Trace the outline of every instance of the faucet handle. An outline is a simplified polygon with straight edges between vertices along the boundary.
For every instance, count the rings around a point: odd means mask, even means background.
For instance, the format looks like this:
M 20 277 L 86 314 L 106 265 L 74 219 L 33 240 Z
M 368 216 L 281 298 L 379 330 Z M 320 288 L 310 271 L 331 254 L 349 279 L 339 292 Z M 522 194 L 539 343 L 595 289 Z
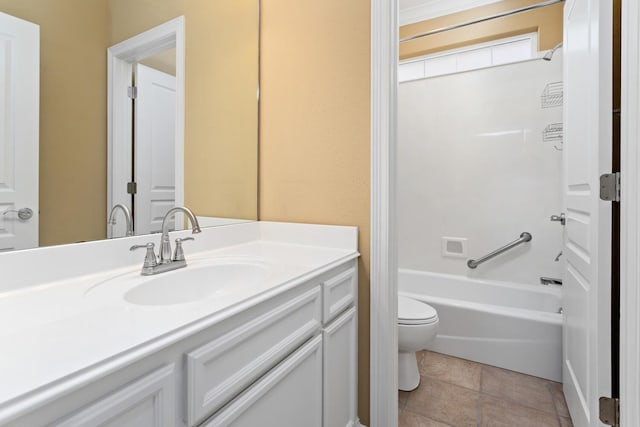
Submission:
M 142 245 L 134 245 L 130 247 L 130 251 L 134 251 L 138 249 L 146 249 L 146 253 L 144 262 L 143 267 L 143 275 L 146 269 L 147 270 L 151 269 L 157 266 L 157 260 L 154 249 L 156 245 L 152 242 Z
M 176 238 L 175 241 L 176 245 L 173 257 L 172 256 L 172 261 L 185 261 L 184 251 L 183 250 L 182 246 L 182 242 L 186 241 L 190 241 L 196 240 L 192 237 L 188 237 L 184 238 Z

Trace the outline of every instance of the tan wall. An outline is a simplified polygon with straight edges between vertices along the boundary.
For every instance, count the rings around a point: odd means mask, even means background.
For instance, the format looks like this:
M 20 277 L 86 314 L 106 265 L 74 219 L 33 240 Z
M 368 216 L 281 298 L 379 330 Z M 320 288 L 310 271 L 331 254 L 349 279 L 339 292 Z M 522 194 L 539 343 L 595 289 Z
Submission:
M 281 0 L 262 3 L 261 64 L 260 214 L 262 220 L 351 225 L 358 225 L 360 233 L 359 246 L 361 252 L 359 290 L 359 415 L 366 425 L 369 420 L 369 260 L 370 204 L 370 2 L 330 0 L 316 1 Z
M 106 0 L 0 0 L 0 11 L 40 25 L 41 36 L 40 149 L 40 242 L 41 246 L 88 240 L 104 239 L 106 230 L 106 86 L 106 53 L 109 32 Z
M 185 139 L 185 203 L 199 215 L 253 219 L 257 219 L 257 161 L 258 156 L 257 127 L 258 108 L 256 97 L 258 78 L 258 15 L 257 0 L 120 0 L 109 0 L 112 24 L 110 41 L 114 44 L 181 15 L 185 15 L 186 51 Z
M 470 45 L 533 32 L 538 32 L 538 47 L 540 51 L 549 50 L 562 40 L 563 10 L 564 2 L 554 5 L 459 28 L 400 43 L 400 59 L 406 59 Z M 400 27 L 400 39 L 453 25 L 471 21 L 481 18 L 539 3 L 539 0 L 504 0 L 499 2 L 457 13 Z

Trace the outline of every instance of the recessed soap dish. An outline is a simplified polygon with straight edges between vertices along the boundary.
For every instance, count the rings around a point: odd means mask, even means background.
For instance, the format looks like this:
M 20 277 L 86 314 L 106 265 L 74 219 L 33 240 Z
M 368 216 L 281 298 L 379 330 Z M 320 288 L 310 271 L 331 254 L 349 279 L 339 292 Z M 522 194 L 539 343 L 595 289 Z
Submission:
M 442 245 L 442 257 L 463 258 L 467 259 L 467 238 L 453 237 L 441 237 Z

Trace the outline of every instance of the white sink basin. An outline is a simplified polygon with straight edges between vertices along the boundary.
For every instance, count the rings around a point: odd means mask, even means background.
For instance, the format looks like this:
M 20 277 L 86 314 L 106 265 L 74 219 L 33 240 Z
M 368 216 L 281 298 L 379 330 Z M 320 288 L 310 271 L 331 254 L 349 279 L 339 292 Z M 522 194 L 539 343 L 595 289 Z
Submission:
M 131 303 L 141 305 L 168 305 L 189 303 L 214 296 L 223 296 L 255 286 L 260 280 L 265 278 L 267 274 L 266 266 L 253 264 L 222 264 L 220 265 L 188 266 L 183 269 L 150 277 L 124 294 L 124 299 Z
M 91 288 L 86 294 L 101 297 L 107 294 L 118 294 L 128 302 L 133 304 L 145 306 L 162 306 L 192 303 L 214 297 L 222 297 L 247 290 L 261 284 L 267 277 L 270 271 L 267 264 L 251 260 L 226 260 L 214 262 L 197 261 L 184 268 L 152 276 L 142 276 L 138 274 L 131 273 L 106 280 Z

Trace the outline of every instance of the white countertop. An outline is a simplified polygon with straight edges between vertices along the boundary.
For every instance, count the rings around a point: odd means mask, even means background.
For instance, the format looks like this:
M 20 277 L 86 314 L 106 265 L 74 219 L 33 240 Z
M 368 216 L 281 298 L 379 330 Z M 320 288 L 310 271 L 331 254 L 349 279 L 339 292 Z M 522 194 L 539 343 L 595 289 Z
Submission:
M 357 233 L 353 227 L 310 226 L 306 234 L 304 226 L 293 224 L 251 223 L 203 230 L 198 247 L 191 249 L 185 244 L 187 262 L 192 265 L 219 260 L 256 259 L 268 266 L 268 275 L 258 283 L 241 291 L 218 294 L 190 303 L 156 306 L 144 306 L 128 303 L 121 295 L 136 284 L 134 277 L 139 277 L 144 252 L 137 253 L 138 262 L 78 275 L 55 272 L 57 280 L 50 282 L 33 282 L 0 292 L 0 339 L 3 344 L 0 353 L 0 421 L 63 390 L 74 389 L 98 377 L 133 362 L 306 280 L 358 256 L 355 244 Z M 101 243 L 108 244 L 114 241 L 83 244 L 84 259 L 78 261 L 90 264 L 92 248 L 105 257 Z M 120 240 L 117 249 L 121 250 L 145 240 L 158 238 L 143 236 Z M 327 240 L 326 232 L 346 232 L 342 240 Z M 232 234 L 233 226 L 243 237 L 228 245 L 231 241 L 223 236 Z M 117 277 L 132 278 L 129 282 L 120 280 L 115 287 L 109 280 Z M 49 252 L 50 257 L 56 258 L 56 247 L 36 250 Z M 48 268 L 60 270 L 60 266 L 52 261 Z M 62 248 L 61 256 L 69 255 L 66 251 Z M 0 268 L 4 258 L 0 254 Z M 181 270 L 161 274 L 170 275 Z M 23 251 L 26 258 L 29 251 Z

